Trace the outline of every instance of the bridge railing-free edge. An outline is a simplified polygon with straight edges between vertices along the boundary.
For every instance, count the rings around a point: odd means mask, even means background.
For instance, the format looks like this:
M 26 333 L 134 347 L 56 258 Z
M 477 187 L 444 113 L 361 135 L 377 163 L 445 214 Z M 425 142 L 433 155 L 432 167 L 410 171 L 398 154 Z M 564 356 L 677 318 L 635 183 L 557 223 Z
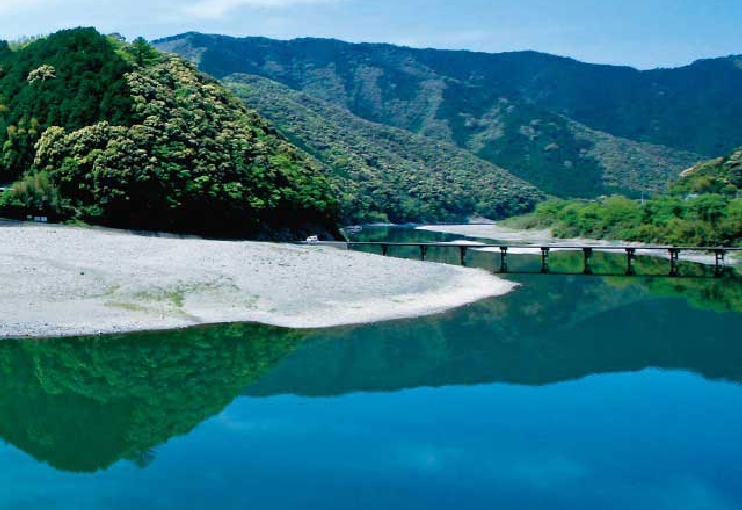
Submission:
M 578 273 L 558 273 L 562 274 L 579 274 L 601 276 L 594 272 L 592 260 L 595 252 L 624 252 L 626 256 L 626 267 L 625 276 L 638 276 L 636 269 L 636 257 L 642 252 L 658 251 L 667 254 L 670 266 L 667 276 L 680 278 L 680 253 L 685 252 L 696 252 L 714 255 L 713 276 L 719 278 L 728 273 L 727 254 L 741 252 L 742 248 L 728 247 L 657 246 L 653 245 L 600 245 L 556 244 L 533 245 L 496 243 L 448 242 L 388 242 L 378 241 L 320 242 L 299 243 L 304 245 L 323 246 L 350 250 L 358 247 L 379 248 L 381 255 L 388 256 L 391 247 L 409 247 L 419 249 L 420 261 L 426 261 L 429 248 L 446 248 L 459 250 L 461 265 L 465 265 L 467 250 L 499 251 L 499 273 L 530 273 L 553 274 L 550 263 L 552 251 L 583 251 L 583 270 Z M 517 250 L 534 250 L 541 253 L 541 271 L 511 271 L 508 267 L 508 256 Z

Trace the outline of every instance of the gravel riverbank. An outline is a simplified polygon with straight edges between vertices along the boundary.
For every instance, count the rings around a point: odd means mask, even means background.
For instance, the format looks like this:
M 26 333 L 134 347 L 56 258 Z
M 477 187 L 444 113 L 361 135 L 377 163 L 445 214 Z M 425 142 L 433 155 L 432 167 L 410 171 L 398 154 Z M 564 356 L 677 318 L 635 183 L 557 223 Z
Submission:
M 7 224 L 0 224 L 0 337 L 46 337 L 188 327 L 197 324 L 250 321 L 294 328 L 321 328 L 344 324 L 374 322 L 436 313 L 513 290 L 514 284 L 481 270 L 377 256 L 322 247 L 250 242 L 235 242 L 149 237 L 117 231 L 64 227 Z

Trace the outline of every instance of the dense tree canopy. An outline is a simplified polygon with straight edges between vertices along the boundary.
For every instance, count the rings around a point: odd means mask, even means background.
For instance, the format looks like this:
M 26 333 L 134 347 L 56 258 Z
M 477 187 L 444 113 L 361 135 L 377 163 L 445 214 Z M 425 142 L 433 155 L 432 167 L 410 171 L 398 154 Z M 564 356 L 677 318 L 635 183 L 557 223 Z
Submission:
M 675 195 L 709 193 L 716 193 L 736 197 L 742 189 L 742 149 L 738 149 L 730 155 L 699 164 L 683 173 L 682 177 L 671 184 L 670 191 Z
M 416 135 L 403 130 L 366 121 L 341 108 L 292 90 L 275 82 L 255 76 L 235 75 L 227 78 L 224 83 L 250 107 L 273 121 L 295 143 L 308 151 L 327 166 L 340 191 L 341 207 L 344 220 L 350 223 L 389 221 L 394 223 L 419 222 L 462 221 L 473 215 L 495 218 L 507 217 L 529 211 L 543 196 L 535 187 L 517 178 L 506 171 L 451 144 Z
M 528 225 L 551 226 L 558 237 L 571 237 L 582 236 L 595 239 L 613 239 L 690 246 L 742 246 L 742 238 L 742 152 L 742 148 L 729 156 L 700 164 L 685 172 L 681 178 L 670 185 L 668 195 L 645 201 L 638 201 L 616 196 L 588 202 L 583 201 L 553 200 L 539 205 L 534 215 L 524 219 L 517 220 L 515 224 Z
M 33 162 L 33 146 L 47 127 L 60 126 L 73 130 L 107 119 L 112 125 L 127 125 L 131 123 L 131 100 L 125 75 L 132 67 L 110 41 L 92 29 L 78 29 L 58 32 L 46 38 L 36 40 L 17 51 L 11 51 L 7 43 L 0 46 L 0 146 L 3 150 L 0 165 L 0 183 L 7 183 L 20 178 Z
M 44 214 L 119 227 L 161 229 L 230 236 L 297 235 L 306 230 L 335 231 L 336 195 L 318 165 L 254 113 L 250 112 L 217 82 L 199 73 L 192 65 L 172 56 L 163 56 L 140 38 L 130 45 L 100 35 L 91 29 L 77 29 L 39 40 L 11 55 L 12 70 L 3 78 L 14 87 L 3 88 L 12 112 L 2 155 L 7 176 L 21 181 L 2 198 L 6 209 Z

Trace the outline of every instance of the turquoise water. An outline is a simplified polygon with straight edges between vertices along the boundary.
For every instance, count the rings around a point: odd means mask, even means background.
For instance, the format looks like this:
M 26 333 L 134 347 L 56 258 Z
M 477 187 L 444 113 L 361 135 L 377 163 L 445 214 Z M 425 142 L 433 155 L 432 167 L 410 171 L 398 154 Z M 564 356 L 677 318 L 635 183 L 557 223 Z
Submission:
M 742 455 L 742 287 L 736 280 L 517 276 L 521 286 L 511 294 L 433 317 L 304 333 L 254 325 L 221 326 L 166 333 L 145 333 L 115 337 L 0 342 L 0 509 L 196 509 L 371 508 L 729 509 L 742 508 L 742 475 L 737 465 Z

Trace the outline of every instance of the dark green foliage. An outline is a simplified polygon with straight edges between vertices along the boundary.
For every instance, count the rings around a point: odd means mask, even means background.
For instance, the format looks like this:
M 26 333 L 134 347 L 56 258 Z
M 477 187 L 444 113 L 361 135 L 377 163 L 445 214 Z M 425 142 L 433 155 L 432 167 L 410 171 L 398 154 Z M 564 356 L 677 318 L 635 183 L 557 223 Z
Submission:
M 47 127 L 60 125 L 72 131 L 105 119 L 114 125 L 127 125 L 131 123 L 131 101 L 125 76 L 131 66 L 117 53 L 113 44 L 93 29 L 84 28 L 59 32 L 46 38 L 35 40 L 17 51 L 11 53 L 6 43 L 0 49 L 0 146 L 2 153 L 0 164 L 0 183 L 17 180 L 33 164 L 33 146 Z
M 470 119 L 468 146 L 484 159 L 494 161 L 518 176 L 534 184 L 547 193 L 560 197 L 589 198 L 604 194 L 622 193 L 637 197 L 644 191 L 658 192 L 665 189 L 668 179 L 700 158 L 696 155 L 649 144 L 622 139 L 594 130 L 561 116 L 524 103 L 520 104 L 501 99 L 498 105 L 480 119 Z
M 709 112 L 721 104 L 728 105 L 725 95 L 742 86 L 742 73 L 731 64 L 711 87 L 685 86 L 686 71 L 668 72 L 666 82 L 677 83 L 678 97 L 695 96 L 690 106 L 665 94 L 664 84 L 654 84 L 656 73 L 578 63 L 572 60 L 529 52 L 495 55 L 456 51 L 422 50 L 378 44 L 356 44 L 314 39 L 279 41 L 257 38 L 238 39 L 190 33 L 157 42 L 158 48 L 183 54 L 199 62 L 200 68 L 220 78 L 239 73 L 263 76 L 345 109 L 362 118 L 458 145 L 555 195 L 565 197 L 590 197 L 619 192 L 638 195 L 645 190 L 661 191 L 669 179 L 702 158 L 689 150 L 714 155 L 721 149 L 716 140 L 742 140 L 742 130 L 730 115 Z M 716 138 L 709 146 L 705 137 Z
M 340 194 L 343 217 L 347 223 L 390 221 L 395 223 L 461 221 L 474 214 L 487 217 L 500 218 L 529 211 L 543 196 L 534 187 L 514 177 L 503 170 L 453 145 L 360 119 L 343 109 L 289 89 L 275 82 L 254 76 L 235 75 L 227 78 L 224 83 L 251 108 L 273 121 L 292 141 L 312 154 L 332 170 Z
M 702 163 L 683 173 L 682 177 L 670 185 L 670 192 L 675 195 L 710 193 L 722 194 L 731 197 L 738 197 L 742 189 L 742 148 L 737 150 L 729 156 Z
M 679 278 L 561 278 L 524 276 L 517 291 L 493 300 L 484 300 L 446 315 L 406 322 L 403 326 L 393 323 L 328 331 L 317 338 L 310 337 L 294 354 L 245 391 L 246 396 L 293 395 L 324 396 L 363 392 L 385 392 L 413 388 L 504 383 L 522 385 L 543 385 L 582 378 L 599 373 L 637 372 L 652 367 L 667 370 L 687 369 L 709 379 L 742 382 L 742 345 L 735 334 L 710 334 L 710 323 L 717 332 L 722 322 L 731 332 L 742 325 L 742 281 L 736 277 L 722 280 Z M 625 257 L 595 252 L 595 264 L 613 259 L 616 265 L 598 267 L 599 272 L 625 272 Z M 647 265 L 656 266 L 657 274 L 667 274 L 668 261 L 652 257 L 639 257 L 643 275 Z M 552 256 L 574 260 L 573 270 L 582 271 L 582 253 L 556 252 Z M 733 313 L 718 315 L 688 308 L 685 299 L 695 308 Z
M 18 219 L 24 219 L 24 214 L 52 215 L 52 220 L 56 219 L 53 212 L 59 210 L 61 198 L 58 189 L 53 185 L 47 172 L 37 172 L 33 174 L 25 175 L 22 180 L 14 183 L 11 188 L 0 197 L 0 208 L 18 212 Z
M 742 86 L 742 58 L 735 56 L 697 62 L 683 68 L 640 71 L 631 68 L 582 63 L 571 59 L 533 52 L 519 52 L 490 55 L 464 52 L 443 52 L 432 50 L 409 50 L 421 64 L 455 79 L 485 84 L 505 93 L 516 93 L 525 100 L 567 116 L 594 129 L 625 138 L 690 151 L 708 156 L 729 152 L 742 143 L 742 124 L 738 121 L 742 108 L 742 97 L 738 92 Z
M 555 200 L 539 205 L 534 214 L 539 225 L 552 227 L 555 235 L 562 238 L 583 237 L 594 239 L 607 239 L 665 244 L 679 246 L 742 246 L 742 200 L 728 200 L 721 195 L 703 194 L 698 197 L 685 200 L 680 198 L 666 197 L 648 200 L 642 205 L 640 201 L 626 199 L 618 196 L 591 202 Z
M 177 436 L 186 434 L 203 421 L 224 409 L 242 390 L 294 350 L 302 340 L 302 334 L 287 330 L 248 324 L 155 333 L 143 333 L 121 336 L 33 341 L 0 341 L 0 412 L 6 419 L 0 421 L 0 438 L 60 470 L 78 472 L 93 472 L 107 468 L 119 460 L 127 459 L 142 465 L 154 459 L 156 447 Z
M 221 87 L 195 72 L 189 64 L 173 57 L 127 75 L 134 103 L 134 125 L 130 128 L 111 126 L 105 121 L 68 134 L 58 128 L 49 129 L 38 144 L 35 169 L 49 172 L 63 195 L 62 208 L 66 215 L 105 225 L 199 232 L 226 235 L 256 235 L 263 228 L 301 227 L 301 222 L 318 224 L 330 229 L 335 200 L 328 195 L 327 183 L 302 155 L 274 132 L 257 116 L 249 113 Z
M 5 214 L 37 213 L 116 227 L 181 231 L 220 236 L 294 238 L 313 232 L 335 235 L 337 200 L 319 165 L 295 147 L 218 84 L 175 56 L 163 56 L 140 38 L 130 46 L 117 39 L 103 37 L 91 29 L 77 29 L 35 41 L 13 55 L 13 71 L 4 78 L 18 89 L 3 88 L 18 124 L 11 127 L 1 155 L 11 176 L 18 179 L 18 171 L 25 171 L 25 181 L 36 182 L 41 174 L 48 177 L 43 200 L 35 188 L 29 193 L 17 186 L 0 201 Z M 38 111 L 57 112 L 46 116 L 47 124 L 36 121 Z
M 142 67 L 145 66 L 154 64 L 160 61 L 160 53 L 156 50 L 143 38 L 139 37 L 132 42 L 131 46 L 125 48 L 125 52 L 130 55 L 135 65 Z
M 685 172 L 679 180 L 670 185 L 671 195 L 640 202 L 617 196 L 589 202 L 554 200 L 539 205 L 533 215 L 511 222 L 511 226 L 551 226 L 557 237 L 586 237 L 594 239 L 612 239 L 667 244 L 679 246 L 742 246 L 742 200 L 739 196 L 742 166 L 742 148 L 730 156 L 699 164 Z

